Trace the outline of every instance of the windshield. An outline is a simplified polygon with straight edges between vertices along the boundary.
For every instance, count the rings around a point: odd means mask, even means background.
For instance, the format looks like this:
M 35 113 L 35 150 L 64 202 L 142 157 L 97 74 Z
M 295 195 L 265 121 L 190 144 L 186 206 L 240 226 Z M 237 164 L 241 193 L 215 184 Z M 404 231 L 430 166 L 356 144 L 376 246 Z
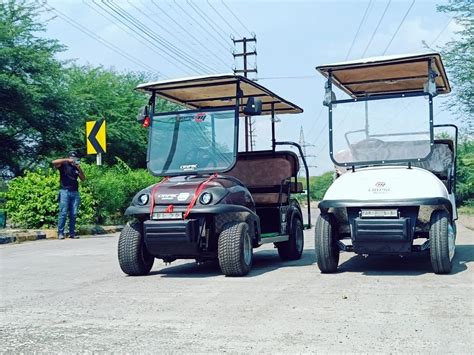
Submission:
M 331 154 L 337 165 L 354 165 L 424 160 L 430 153 L 432 134 L 430 128 L 430 120 L 428 100 L 424 97 L 410 97 L 338 104 L 332 107 L 332 119 L 333 125 Z
M 236 150 L 236 111 L 232 110 L 210 111 L 195 111 L 177 112 L 167 115 L 158 115 L 153 117 L 151 128 L 151 133 L 149 145 L 149 160 L 148 167 L 152 174 L 166 176 L 188 174 L 222 172 L 229 170 L 235 164 Z

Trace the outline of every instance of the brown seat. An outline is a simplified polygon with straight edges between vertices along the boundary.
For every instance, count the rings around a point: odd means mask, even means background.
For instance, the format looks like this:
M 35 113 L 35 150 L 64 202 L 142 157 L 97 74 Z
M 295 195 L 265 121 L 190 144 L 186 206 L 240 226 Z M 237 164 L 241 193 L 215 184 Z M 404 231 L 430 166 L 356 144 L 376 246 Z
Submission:
M 252 194 L 256 205 L 263 205 L 285 203 L 288 201 L 288 188 L 285 182 L 290 178 L 296 176 L 299 169 L 298 157 L 293 152 L 283 151 L 279 152 L 267 151 L 259 152 L 239 153 L 236 164 L 233 169 L 225 174 L 235 177 L 240 180 L 249 190 Z M 282 188 L 281 200 L 280 199 L 280 191 Z

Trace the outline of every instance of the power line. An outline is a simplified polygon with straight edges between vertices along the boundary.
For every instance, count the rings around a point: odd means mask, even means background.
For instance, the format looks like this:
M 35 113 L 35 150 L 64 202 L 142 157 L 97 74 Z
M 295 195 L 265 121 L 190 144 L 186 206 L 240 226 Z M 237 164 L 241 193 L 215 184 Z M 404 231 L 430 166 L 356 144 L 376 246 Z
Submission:
M 215 13 L 222 19 L 224 23 L 226 23 L 229 28 L 230 28 L 232 32 L 236 34 L 240 37 L 242 37 L 239 33 L 239 32 L 235 30 L 225 18 L 221 13 L 217 11 L 215 7 L 213 6 L 209 0 L 207 0 L 208 5 L 212 8 Z
M 176 39 L 177 42 L 181 42 L 180 38 L 179 38 L 171 31 L 166 28 L 166 26 L 162 26 L 159 22 L 156 22 L 156 25 L 162 29 L 172 37 Z M 130 0 L 128 0 L 128 3 L 137 11 L 144 16 L 148 16 L 149 15 L 145 13 Z M 203 67 L 207 70 L 207 71 L 212 72 L 213 69 L 208 65 L 201 61 L 199 61 L 195 60 Z M 177 46 L 174 46 L 180 50 Z
M 203 26 L 202 26 L 200 22 L 198 21 L 191 15 L 175 0 L 174 1 L 175 5 L 179 7 L 182 11 L 184 13 L 190 18 L 202 29 L 206 32 L 219 44 L 227 51 L 227 50 L 231 52 L 229 48 L 225 48 L 227 47 L 221 43 L 219 39 L 218 39 L 208 30 Z
M 91 31 L 60 11 L 50 5 L 46 3 L 42 6 L 48 10 L 53 11 L 59 17 L 83 33 L 97 41 L 121 56 L 127 59 L 137 65 L 149 71 L 157 73 L 161 76 L 165 77 L 161 72 L 148 65 L 137 58 L 123 51 L 118 47 Z
M 175 24 L 195 41 L 198 43 L 210 53 L 213 54 L 213 58 L 214 58 L 224 65 L 226 68 L 228 65 L 228 63 L 225 63 L 221 58 L 202 42 L 197 38 L 189 31 L 173 18 L 169 13 L 165 11 L 153 0 L 151 0 L 151 3 L 168 18 Z
M 179 61 L 178 63 L 174 61 L 174 57 L 165 51 L 155 43 L 146 39 L 133 28 L 129 24 L 128 22 L 123 19 L 123 16 L 117 16 L 116 11 L 112 11 L 109 7 L 105 7 L 100 4 L 95 2 L 97 0 L 92 0 L 93 4 L 112 17 L 132 31 L 135 35 L 147 41 L 147 47 L 151 46 L 159 50 L 161 52 L 156 52 L 164 59 L 169 63 L 179 68 L 188 75 L 192 75 Z M 167 55 L 168 57 L 163 56 Z
M 251 32 L 245 25 L 235 14 L 225 3 L 224 0 L 221 0 L 222 3 L 226 8 L 232 15 L 242 26 L 247 32 L 251 34 Z
M 258 80 L 268 80 L 293 79 L 316 79 L 318 78 L 314 75 L 304 75 L 300 76 L 282 76 L 266 77 L 258 78 Z
M 102 0 L 102 3 L 122 18 L 152 40 L 166 49 L 160 48 L 167 55 L 193 71 L 197 72 L 201 71 L 206 72 L 206 69 L 196 60 L 180 50 L 172 44 L 163 38 L 158 34 L 142 23 L 143 22 L 136 18 L 114 2 L 113 0 Z M 174 54 L 165 51 L 167 50 Z
M 435 38 L 435 39 L 432 40 L 429 45 L 431 46 L 432 45 L 436 42 L 448 27 L 450 24 L 454 19 L 454 17 L 451 17 L 444 27 L 442 29 Z
M 83 0 L 83 3 L 90 8 L 99 15 L 107 20 L 116 26 L 143 45 L 148 49 L 155 53 L 159 56 L 166 60 L 168 60 L 162 54 L 153 48 L 150 47 L 149 43 L 145 42 L 140 36 L 133 32 L 129 31 L 128 31 L 124 28 L 122 23 L 119 23 L 123 26 L 119 26 L 118 23 L 117 23 L 95 8 L 85 0 Z M 104 11 L 110 16 L 114 16 L 107 12 L 104 8 Z M 101 6 L 95 3 L 94 2 L 95 5 L 100 7 Z
M 322 106 L 314 121 L 313 125 L 311 127 L 308 132 L 308 136 L 311 136 L 311 134 L 316 126 L 317 122 L 318 124 L 319 118 L 321 115 L 324 109 L 324 106 Z
M 389 0 L 377 24 L 365 49 L 361 57 L 364 57 L 374 38 L 376 33 L 377 32 L 382 21 L 388 9 L 391 2 L 391 0 Z
M 354 45 L 359 34 L 363 24 L 365 21 L 370 7 L 372 3 L 372 0 L 370 0 L 367 6 L 363 16 L 361 20 L 357 30 L 350 47 L 346 55 L 345 60 L 347 60 L 351 52 Z
M 209 22 L 212 22 L 216 28 L 217 27 L 220 31 L 221 32 L 216 31 L 217 35 L 223 40 L 226 45 L 229 39 L 230 41 L 230 36 L 228 39 L 224 37 L 221 33 L 225 33 L 225 31 L 211 18 L 213 17 L 206 17 L 198 7 L 194 5 L 188 0 L 186 0 L 188 4 L 212 29 L 213 25 Z
M 412 0 L 412 2 L 406 12 L 397 28 L 389 42 L 383 52 L 382 55 L 385 55 L 392 42 L 398 33 L 398 32 L 403 24 L 408 15 L 412 8 L 415 3 L 416 0 Z
M 141 31 L 145 33 L 149 37 L 153 40 L 172 52 L 181 59 L 194 66 L 198 68 L 203 72 L 212 71 L 212 68 L 209 67 L 195 58 L 191 56 L 177 47 L 169 41 L 161 36 L 156 32 L 152 30 L 147 26 L 141 23 L 141 21 L 132 15 L 127 11 L 119 5 L 114 3 L 114 0 L 108 0 L 109 4 L 113 4 L 117 10 L 119 10 L 128 18 L 130 22 L 136 26 L 136 27 L 141 27 Z M 141 12 L 142 15 L 147 16 L 147 14 Z M 140 26 L 137 26 L 136 23 L 140 23 Z M 107 0 L 102 0 L 103 2 L 107 1 Z M 162 26 L 158 24 L 159 27 L 163 27 Z M 150 32 L 153 36 L 149 35 Z M 137 9 L 136 7 L 132 5 L 134 7 Z

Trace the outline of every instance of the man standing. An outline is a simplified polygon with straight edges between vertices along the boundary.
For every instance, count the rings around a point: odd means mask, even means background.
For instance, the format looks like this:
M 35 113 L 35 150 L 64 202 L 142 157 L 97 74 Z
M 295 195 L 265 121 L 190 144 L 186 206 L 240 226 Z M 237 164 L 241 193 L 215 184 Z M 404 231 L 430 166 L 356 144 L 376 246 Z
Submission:
M 69 153 L 68 158 L 58 159 L 51 162 L 60 172 L 59 210 L 58 229 L 58 239 L 65 239 L 64 230 L 68 213 L 69 215 L 69 234 L 70 238 L 80 238 L 75 236 L 75 227 L 76 217 L 80 202 L 80 197 L 78 189 L 78 177 L 83 181 L 85 180 L 85 176 L 79 164 L 79 160 L 75 151 Z

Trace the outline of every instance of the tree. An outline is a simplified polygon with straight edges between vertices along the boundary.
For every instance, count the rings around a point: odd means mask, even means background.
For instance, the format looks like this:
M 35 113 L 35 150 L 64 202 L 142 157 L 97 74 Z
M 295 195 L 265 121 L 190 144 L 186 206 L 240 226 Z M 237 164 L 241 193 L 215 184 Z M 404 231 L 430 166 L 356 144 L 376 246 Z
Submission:
M 103 155 L 103 160 L 110 165 L 114 164 L 117 157 L 133 168 L 146 168 L 146 155 L 148 131 L 136 122 L 136 117 L 140 108 L 148 103 L 149 95 L 134 90 L 137 85 L 150 79 L 147 74 L 138 72 L 122 73 L 100 67 L 82 66 L 73 65 L 67 71 L 66 80 L 69 93 L 74 99 L 74 105 L 75 127 L 69 134 L 67 141 L 84 155 L 86 151 L 85 144 L 85 122 L 89 120 L 105 119 L 107 126 L 107 153 Z M 172 110 L 173 105 L 161 100 L 157 100 L 157 111 Z
M 41 10 L 40 5 L 23 1 L 7 0 L 0 3 L 0 139 L 2 146 L 0 153 L 0 175 L 18 175 L 35 164 L 53 151 L 62 148 L 61 132 L 69 127 L 68 115 L 69 99 L 63 79 L 62 63 L 54 56 L 65 49 L 57 40 L 41 38 L 38 35 L 45 31 L 45 25 L 37 20 Z
M 448 4 L 436 7 L 439 12 L 454 13 L 454 18 L 457 23 L 462 26 L 461 30 L 456 33 L 460 36 L 455 40 L 448 42 L 442 49 L 443 56 L 453 85 L 454 99 L 447 105 L 451 110 L 460 117 L 462 121 L 472 125 L 472 121 L 474 116 L 474 2 L 471 0 L 450 0 Z
M 474 209 L 474 140 L 465 140 L 458 146 L 457 171 L 457 187 L 456 196 L 459 203 L 469 206 Z

